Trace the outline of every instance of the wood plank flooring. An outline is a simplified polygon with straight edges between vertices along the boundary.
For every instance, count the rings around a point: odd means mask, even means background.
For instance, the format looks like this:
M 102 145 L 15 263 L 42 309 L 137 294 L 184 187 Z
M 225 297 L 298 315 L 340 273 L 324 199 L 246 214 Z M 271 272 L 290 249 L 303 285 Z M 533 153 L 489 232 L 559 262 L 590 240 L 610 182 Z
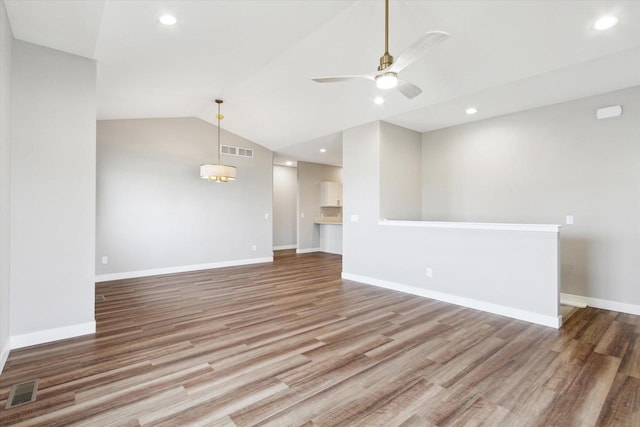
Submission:
M 589 308 L 576 310 L 561 331 L 340 279 L 341 258 L 334 254 L 278 255 L 273 263 L 109 282 L 97 285 L 97 292 L 106 299 L 96 303 L 97 334 L 11 352 L 0 382 L 0 425 L 170 426 L 185 425 L 232 426 L 266 425 L 271 426 L 476 426 L 640 426 L 640 317 Z M 36 379 L 41 380 L 36 402 L 4 410 L 11 384 Z

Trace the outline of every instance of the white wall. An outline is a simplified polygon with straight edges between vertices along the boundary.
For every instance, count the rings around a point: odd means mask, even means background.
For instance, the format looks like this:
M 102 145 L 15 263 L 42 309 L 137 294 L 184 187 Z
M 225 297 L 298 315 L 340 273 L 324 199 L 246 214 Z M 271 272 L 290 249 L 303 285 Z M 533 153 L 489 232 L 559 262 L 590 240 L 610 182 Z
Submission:
M 297 196 L 297 168 L 274 165 L 273 170 L 273 243 L 274 249 L 283 248 L 292 248 L 297 246 L 297 220 L 296 216 Z
M 557 231 L 517 231 L 482 229 L 465 229 L 382 225 L 378 224 L 380 181 L 381 125 L 376 122 L 345 131 L 343 137 L 345 220 L 343 227 L 343 277 L 439 299 L 543 324 L 557 327 L 558 315 L 558 262 Z M 427 278 L 426 267 L 432 268 L 433 278 Z M 357 215 L 358 221 L 352 223 L 352 215 Z
M 202 268 L 215 263 L 236 263 L 249 260 L 263 260 L 272 258 L 272 152 L 223 129 L 221 137 L 223 144 L 254 149 L 254 159 L 222 155 L 222 163 L 237 166 L 237 180 L 227 183 L 213 183 L 199 178 L 199 164 L 216 161 L 216 127 L 197 118 L 171 118 L 166 119 L 112 120 L 98 122 L 97 231 L 96 272 L 100 281 L 114 274 L 130 277 L 149 273 Z M 108 256 L 108 264 L 101 264 L 102 256 Z
M 0 5 L 0 237 L 0 368 L 1 373 L 8 354 L 10 345 L 9 306 L 10 271 L 11 187 L 11 134 L 10 130 L 11 124 L 11 63 L 13 38 L 3 1 Z
M 342 168 L 338 167 L 298 161 L 297 163 L 298 179 L 297 193 L 298 203 L 297 211 L 298 221 L 298 229 L 297 238 L 299 251 L 320 249 L 320 230 L 319 225 L 314 224 L 314 218 L 320 217 L 321 211 L 321 182 L 327 181 L 332 182 L 342 182 Z M 341 210 L 340 208 L 323 208 L 326 212 L 328 216 L 338 215 Z M 300 216 L 304 213 L 304 219 Z
M 421 134 L 411 130 L 381 121 L 380 126 L 380 148 L 381 152 L 380 165 L 380 217 L 389 219 L 402 220 L 420 220 L 422 216 L 422 179 Z
M 566 293 L 636 305 L 640 304 L 640 266 L 637 261 L 640 254 L 640 87 L 628 89 L 423 134 L 423 153 L 424 187 L 423 216 L 429 220 L 543 223 L 564 224 L 566 215 L 574 215 L 574 225 L 564 225 L 561 232 L 562 291 Z M 623 115 L 619 118 L 596 120 L 595 115 L 596 108 L 619 104 L 623 106 Z
M 96 61 L 15 40 L 13 46 L 12 73 L 12 161 L 11 180 L 12 188 L 10 326 L 12 348 L 73 336 L 94 331 L 94 301 L 95 199 Z

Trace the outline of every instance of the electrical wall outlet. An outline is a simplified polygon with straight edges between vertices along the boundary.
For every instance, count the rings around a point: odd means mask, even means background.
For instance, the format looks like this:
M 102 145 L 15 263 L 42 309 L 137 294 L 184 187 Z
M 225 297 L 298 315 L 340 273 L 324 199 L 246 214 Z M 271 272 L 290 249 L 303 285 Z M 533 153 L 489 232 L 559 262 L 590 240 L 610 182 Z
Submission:
M 102 256 L 101 260 L 102 264 L 108 264 L 108 256 Z
M 432 278 L 433 276 L 433 272 L 431 268 L 429 267 L 427 267 L 426 270 L 426 275 L 428 278 Z
M 256 245 L 252 245 L 252 251 L 256 251 L 257 250 L 257 246 Z
M 355 223 L 359 222 L 359 216 L 354 214 L 355 215 L 351 215 L 351 222 Z
M 264 215 L 264 219 L 267 220 L 269 219 L 269 213 L 265 213 Z

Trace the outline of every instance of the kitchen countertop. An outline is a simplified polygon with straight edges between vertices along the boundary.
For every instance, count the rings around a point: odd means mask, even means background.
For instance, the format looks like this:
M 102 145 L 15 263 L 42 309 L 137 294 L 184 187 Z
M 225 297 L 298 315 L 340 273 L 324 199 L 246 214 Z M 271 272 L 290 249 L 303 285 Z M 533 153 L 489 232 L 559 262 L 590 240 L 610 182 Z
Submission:
M 342 225 L 342 217 L 319 217 L 314 219 L 314 223 L 317 224 L 323 224 L 338 225 Z

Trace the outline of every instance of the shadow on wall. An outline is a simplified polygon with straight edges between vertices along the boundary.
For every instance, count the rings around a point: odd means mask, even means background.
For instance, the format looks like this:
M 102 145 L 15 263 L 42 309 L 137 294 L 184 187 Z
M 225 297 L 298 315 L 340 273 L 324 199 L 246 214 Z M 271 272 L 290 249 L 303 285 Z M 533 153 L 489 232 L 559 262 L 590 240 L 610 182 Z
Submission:
M 561 247 L 560 251 L 561 255 L 561 280 L 560 284 L 561 292 L 577 295 L 590 295 L 590 275 L 589 271 L 590 261 L 590 243 L 589 239 L 583 238 L 576 238 L 563 236 L 560 243 Z

